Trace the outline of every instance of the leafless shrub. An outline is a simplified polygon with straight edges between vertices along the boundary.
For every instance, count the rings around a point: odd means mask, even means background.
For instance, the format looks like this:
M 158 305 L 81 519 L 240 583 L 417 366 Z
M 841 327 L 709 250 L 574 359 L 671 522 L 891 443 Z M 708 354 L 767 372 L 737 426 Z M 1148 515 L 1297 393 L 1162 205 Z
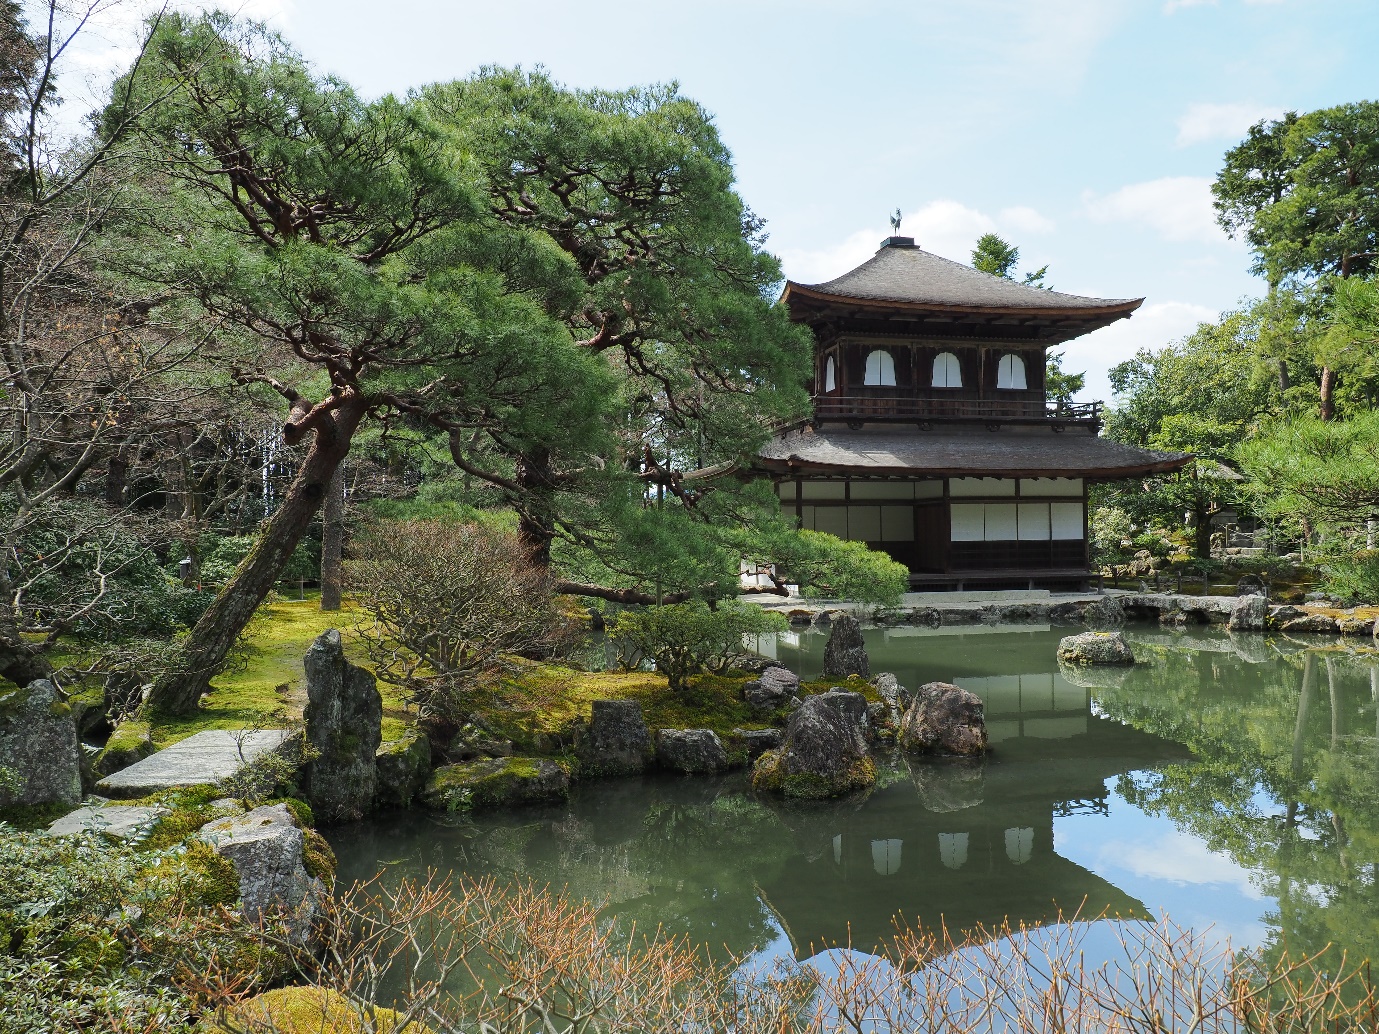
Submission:
M 556 607 L 548 575 L 529 564 L 516 536 L 473 525 L 434 520 L 380 522 L 357 539 L 351 550 L 360 558 L 347 563 L 347 581 L 373 615 L 372 623 L 360 629 L 379 679 L 405 688 L 424 718 L 446 722 L 461 722 L 484 682 L 503 670 L 505 656 L 551 657 L 571 645 L 573 631 Z
M 777 1034 L 862 1034 L 866 1032 L 1068 1034 L 1345 1034 L 1379 1030 L 1379 998 L 1367 965 L 1324 973 L 1314 957 L 1267 962 L 1258 954 L 1237 954 L 1214 938 L 1177 927 L 1169 921 L 1086 920 L 1074 915 L 1046 927 L 999 925 L 955 937 L 947 931 L 902 930 L 878 953 L 834 952 L 831 973 L 807 964 L 756 975 L 738 959 L 717 964 L 683 938 L 618 929 L 593 904 L 529 886 L 506 889 L 490 880 L 454 882 L 433 872 L 425 881 L 361 885 L 335 903 L 322 963 L 302 976 L 309 986 L 326 989 L 336 1023 L 342 1008 L 353 1011 L 360 1030 L 448 1034 L 649 1034 L 762 1031 Z M 1097 966 L 1085 961 L 1086 936 L 1098 925 L 1111 926 L 1119 941 L 1120 957 Z M 270 1032 L 270 1021 L 226 1026 L 230 1030 Z

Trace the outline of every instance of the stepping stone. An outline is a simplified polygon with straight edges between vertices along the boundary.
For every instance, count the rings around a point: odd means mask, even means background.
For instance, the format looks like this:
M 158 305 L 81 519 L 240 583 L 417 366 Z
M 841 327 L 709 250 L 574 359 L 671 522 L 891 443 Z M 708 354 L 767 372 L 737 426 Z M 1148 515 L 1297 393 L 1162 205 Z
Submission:
M 261 754 L 277 749 L 290 737 L 288 730 L 260 730 L 246 733 L 222 730 L 209 730 L 191 736 L 131 766 L 102 779 L 96 785 L 100 792 L 119 798 L 132 798 L 172 788 L 217 783 L 233 775 Z
M 94 832 L 100 832 L 113 837 L 130 840 L 138 840 L 146 836 L 158 819 L 169 811 L 166 807 L 125 805 L 104 806 L 97 804 L 84 806 L 50 823 L 47 831 L 50 836 L 63 836 Z

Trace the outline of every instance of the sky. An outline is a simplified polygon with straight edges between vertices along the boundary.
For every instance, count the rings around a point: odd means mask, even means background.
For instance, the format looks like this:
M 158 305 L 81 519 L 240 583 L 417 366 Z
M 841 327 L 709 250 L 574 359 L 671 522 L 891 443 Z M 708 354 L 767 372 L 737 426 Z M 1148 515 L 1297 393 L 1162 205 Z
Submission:
M 873 254 L 896 207 L 903 212 L 902 232 L 937 254 L 967 262 L 976 237 L 993 230 L 1021 248 L 1022 270 L 1049 265 L 1046 282 L 1061 291 L 1112 298 L 1145 297 L 1134 317 L 1069 344 L 1063 368 L 1088 373 L 1084 399 L 1110 399 L 1107 369 L 1143 348 L 1159 348 L 1263 291 L 1249 272 L 1249 252 L 1216 227 L 1208 189 L 1226 150 L 1258 119 L 1379 96 L 1379 3 L 1371 0 L 703 0 L 683 4 L 652 0 L 491 0 L 487 3 L 410 0 L 247 0 L 226 8 L 269 21 L 322 70 L 341 76 L 368 97 L 465 76 L 486 65 L 541 67 L 568 86 L 610 88 L 673 80 L 711 113 L 734 158 L 741 196 L 767 221 L 768 245 L 797 283 L 818 283 L 841 274 Z M 143 0 L 129 0 L 101 12 L 70 54 L 68 116 L 97 93 L 106 71 L 127 60 Z

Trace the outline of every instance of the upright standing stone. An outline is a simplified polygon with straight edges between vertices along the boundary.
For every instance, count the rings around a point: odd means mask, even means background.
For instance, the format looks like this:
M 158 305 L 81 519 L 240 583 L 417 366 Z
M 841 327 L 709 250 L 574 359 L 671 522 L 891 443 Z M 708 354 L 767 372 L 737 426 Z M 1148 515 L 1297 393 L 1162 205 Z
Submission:
M 869 663 L 862 629 L 856 618 L 849 614 L 841 614 L 834 623 L 824 650 L 823 676 L 827 678 L 845 678 L 855 674 L 864 678 L 869 675 Z
M 1229 631 L 1261 631 L 1265 630 L 1268 614 L 1268 601 L 1262 594 L 1250 593 L 1251 594 L 1238 596 L 1232 607 L 1228 623 Z
M 645 770 L 654 758 L 654 746 L 639 703 L 634 700 L 596 700 L 592 702 L 590 724 L 577 735 L 576 752 L 581 764 L 580 775 L 609 776 L 637 774 Z
M 47 680 L 38 680 L 0 695 L 0 768 L 9 770 L 0 782 L 0 806 L 59 804 L 78 805 L 82 796 L 80 747 L 71 708 L 60 697 L 53 683 Z
M 305 666 L 308 701 L 304 714 L 307 740 L 320 754 L 306 765 L 303 788 L 317 818 L 326 824 L 358 819 L 371 809 L 375 796 L 377 773 L 375 757 L 381 741 L 382 702 L 373 674 L 346 661 L 340 634 L 335 628 L 321 634 L 306 653 Z

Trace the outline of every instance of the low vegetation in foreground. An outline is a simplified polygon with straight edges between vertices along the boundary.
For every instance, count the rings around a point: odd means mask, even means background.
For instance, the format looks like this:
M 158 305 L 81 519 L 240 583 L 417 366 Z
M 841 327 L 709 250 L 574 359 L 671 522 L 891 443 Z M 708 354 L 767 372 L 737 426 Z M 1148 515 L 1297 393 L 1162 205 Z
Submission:
M 1048 927 L 975 929 L 961 934 L 899 927 L 892 941 L 863 953 L 831 952 L 822 968 L 800 963 L 763 973 L 740 960 L 712 961 L 702 947 L 660 930 L 634 931 L 606 921 L 597 905 L 544 889 L 434 876 L 427 881 L 356 885 L 329 902 L 307 944 L 285 923 L 246 924 L 228 904 L 234 894 L 224 874 L 187 846 L 130 848 L 81 837 L 61 841 L 6 830 L 0 844 L 0 925 L 9 948 L 0 958 L 0 981 L 7 990 L 0 1031 L 68 1030 L 184 1034 L 551 1034 L 682 1034 L 686 1031 L 771 1031 L 780 1034 L 834 1034 L 862 1030 L 969 1034 L 990 1029 L 1035 1032 L 1163 1032 L 1289 1034 L 1373 1031 L 1379 1021 L 1379 997 L 1367 965 L 1325 973 L 1312 958 L 1284 958 L 1268 965 L 1252 953 L 1235 953 L 1164 919 L 1150 923 L 1071 915 Z M 1095 924 L 1110 928 L 1120 941 L 1122 958 L 1094 967 L 1086 963 L 1082 945 Z

